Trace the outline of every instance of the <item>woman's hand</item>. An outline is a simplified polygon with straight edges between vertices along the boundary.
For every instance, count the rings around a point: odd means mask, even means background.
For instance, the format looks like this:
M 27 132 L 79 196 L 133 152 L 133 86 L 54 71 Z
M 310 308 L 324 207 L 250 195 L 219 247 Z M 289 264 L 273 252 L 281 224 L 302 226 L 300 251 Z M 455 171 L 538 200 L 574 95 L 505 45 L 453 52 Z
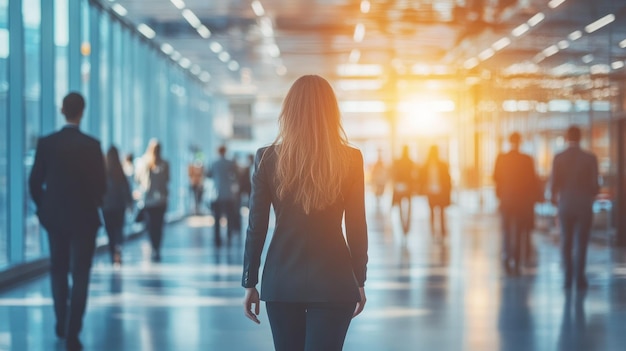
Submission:
M 354 312 L 352 318 L 353 318 L 360 314 L 363 310 L 367 299 L 365 294 L 364 287 L 360 287 L 359 289 L 360 297 L 360 301 L 358 301 Z
M 259 294 L 256 288 L 246 288 L 246 291 L 244 299 L 244 312 L 245 316 L 254 322 L 260 325 L 260 321 L 257 317 L 260 312 L 260 301 Z M 254 312 L 252 309 L 254 304 Z

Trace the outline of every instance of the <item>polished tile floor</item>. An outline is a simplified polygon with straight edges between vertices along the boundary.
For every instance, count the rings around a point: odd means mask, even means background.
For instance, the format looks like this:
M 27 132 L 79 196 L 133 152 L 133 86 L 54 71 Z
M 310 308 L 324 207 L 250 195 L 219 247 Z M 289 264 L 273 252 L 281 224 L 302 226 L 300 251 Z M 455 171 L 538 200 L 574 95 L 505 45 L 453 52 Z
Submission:
M 354 320 L 347 337 L 344 350 L 364 351 L 463 350 L 626 350 L 626 256 L 624 251 L 594 245 L 590 250 L 588 271 L 591 286 L 586 293 L 565 293 L 561 288 L 558 247 L 552 238 L 540 235 L 534 237 L 538 259 L 538 266 L 525 269 L 521 277 L 508 277 L 503 274 L 498 260 L 500 243 L 497 216 L 453 205 L 448 211 L 451 236 L 444 244 L 432 239 L 428 228 L 425 202 L 419 198 L 414 201 L 413 227 L 406 240 L 402 238 L 396 210 L 377 209 L 373 201 L 369 201 L 370 255 L 369 276 L 366 286 L 368 301 L 365 312 Z M 242 290 L 240 286 L 242 238 L 235 238 L 229 246 L 214 247 L 212 237 L 212 217 L 190 217 L 166 228 L 162 263 L 150 263 L 146 238 L 141 238 L 126 244 L 122 269 L 111 268 L 106 254 L 96 256 L 91 282 L 90 296 L 82 338 L 86 350 L 118 350 L 141 351 L 174 350 L 272 350 L 270 329 L 263 308 L 260 326 L 249 322 L 242 314 Z M 47 276 L 0 293 L 0 350 L 62 350 L 64 345 L 53 336 L 54 321 Z

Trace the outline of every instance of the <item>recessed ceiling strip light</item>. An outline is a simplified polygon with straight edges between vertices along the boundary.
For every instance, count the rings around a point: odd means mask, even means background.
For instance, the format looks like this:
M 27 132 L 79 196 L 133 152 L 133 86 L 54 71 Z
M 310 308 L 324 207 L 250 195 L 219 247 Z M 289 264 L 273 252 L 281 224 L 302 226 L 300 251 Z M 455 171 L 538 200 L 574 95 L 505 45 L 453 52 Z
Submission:
M 623 40 L 618 44 L 620 48 L 626 48 L 626 39 Z
M 470 58 L 464 62 L 464 68 L 469 69 L 476 67 L 479 63 L 479 60 L 475 58 Z
M 364 12 L 364 14 L 369 12 L 371 7 L 371 4 L 369 0 L 362 0 L 360 5 L 360 9 L 363 14 Z
M 611 64 L 611 67 L 616 70 L 619 69 L 623 68 L 625 66 L 624 61 L 616 61 Z
M 493 49 L 489 48 L 480 53 L 478 56 L 479 59 L 483 61 L 487 60 L 495 54 L 495 52 Z
M 559 52 L 559 48 L 555 45 L 552 45 L 543 50 L 543 54 L 547 57 L 549 57 Z
M 128 12 L 127 9 L 118 3 L 115 3 L 111 8 L 114 12 L 123 17 L 124 16 L 126 16 Z
M 548 2 L 548 6 L 553 9 L 557 7 L 566 1 L 567 0 L 552 0 Z
M 199 35 L 205 39 L 206 39 L 210 38 L 211 34 L 210 30 L 204 25 L 202 25 L 197 28 L 197 33 L 198 31 Z
M 261 17 L 265 15 L 265 11 L 260 1 L 258 0 L 254 0 L 251 4 L 252 9 L 256 16 Z
M 353 37 L 355 42 L 362 42 L 364 38 L 365 32 L 365 27 L 362 23 L 358 23 L 355 27 L 354 35 Z
M 174 48 L 169 44 L 167 43 L 163 43 L 161 46 L 161 51 L 167 55 L 169 55 L 173 53 L 174 52 Z
M 215 42 L 211 42 L 210 47 L 211 51 L 216 54 L 222 51 L 223 49 L 222 45 L 220 43 L 213 41 Z
M 562 40 L 557 43 L 558 48 L 562 50 L 568 48 L 570 45 L 569 41 L 565 40 Z
M 496 51 L 498 51 L 506 47 L 511 44 L 511 40 L 507 37 L 504 37 L 495 42 L 492 46 L 492 48 Z
M 137 26 L 137 30 L 142 34 L 149 39 L 153 39 L 156 35 L 156 33 L 152 28 L 147 25 L 143 23 L 142 23 Z
M 185 8 L 185 4 L 183 0 L 170 0 L 173 5 L 177 8 L 183 10 L 181 9 Z
M 609 14 L 586 26 L 585 27 L 585 32 L 590 33 L 594 32 L 611 23 L 615 20 L 615 16 L 613 14 Z
M 527 21 L 527 23 L 530 27 L 534 27 L 535 26 L 545 19 L 545 15 L 542 13 L 540 12 L 536 14 Z
M 349 61 L 352 63 L 356 63 L 359 61 L 361 54 L 360 50 L 358 49 L 353 49 L 350 54 L 349 57 Z
M 530 28 L 530 27 L 528 24 L 524 23 L 520 25 L 512 30 L 512 32 L 511 32 L 513 36 L 518 37 L 522 35 L 527 32 Z
M 579 30 L 573 32 L 568 35 L 568 39 L 572 40 L 573 41 L 580 39 L 582 36 L 582 32 Z
M 192 11 L 188 9 L 184 9 L 182 12 L 182 15 L 193 28 L 197 28 L 201 26 L 202 24 L 199 18 Z

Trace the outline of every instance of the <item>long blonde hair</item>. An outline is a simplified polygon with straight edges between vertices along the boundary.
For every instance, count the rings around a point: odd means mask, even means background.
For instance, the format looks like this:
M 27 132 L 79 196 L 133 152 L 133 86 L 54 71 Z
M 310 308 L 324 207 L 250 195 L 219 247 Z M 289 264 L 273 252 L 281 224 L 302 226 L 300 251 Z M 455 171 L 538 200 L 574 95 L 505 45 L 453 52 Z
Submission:
M 156 167 L 162 160 L 161 155 L 161 145 L 157 139 L 154 138 L 149 141 L 144 157 L 145 157 L 146 167 L 147 165 L 148 169 L 152 169 Z
M 347 138 L 341 124 L 341 117 L 337 101 L 331 85 L 322 77 L 315 75 L 305 75 L 296 80 L 285 98 L 279 118 L 279 134 L 275 142 L 277 157 L 277 196 L 283 200 L 287 194 L 291 194 L 295 203 L 301 205 L 306 214 L 314 210 L 320 210 L 332 204 L 340 196 L 341 185 L 349 170 L 349 152 Z

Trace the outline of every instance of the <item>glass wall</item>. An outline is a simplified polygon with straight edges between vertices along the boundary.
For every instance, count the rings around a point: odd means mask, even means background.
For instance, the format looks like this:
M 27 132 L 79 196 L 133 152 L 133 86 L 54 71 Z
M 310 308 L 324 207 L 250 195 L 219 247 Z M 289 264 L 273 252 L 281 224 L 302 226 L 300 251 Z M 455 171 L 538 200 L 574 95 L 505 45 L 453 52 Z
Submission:
M 8 263 L 8 231 L 7 210 L 8 206 L 7 189 L 8 152 L 7 141 L 8 89 L 8 66 L 9 44 L 8 17 L 8 0 L 0 0 L 0 269 Z
M 29 175 L 33 162 L 38 138 L 41 134 L 41 5 L 40 0 L 22 0 L 22 8 L 24 31 L 24 113 L 25 124 L 24 139 L 25 153 L 24 157 L 26 170 L 25 174 Z M 37 258 L 43 254 L 41 249 L 42 237 L 38 220 L 35 213 L 35 207 L 29 196 L 27 186 L 24 186 L 24 192 L 25 220 L 24 253 L 26 261 Z M 27 178 L 23 183 L 27 185 Z
M 131 153 L 138 157 L 142 155 L 150 138 L 157 138 L 163 143 L 163 157 L 171 163 L 172 179 L 170 185 L 171 201 L 168 210 L 168 216 L 183 215 L 183 197 L 187 195 L 184 159 L 187 149 L 186 141 L 190 139 L 189 132 L 201 134 L 192 127 L 180 125 L 191 121 L 191 116 L 201 114 L 195 106 L 206 106 L 208 98 L 200 82 L 159 50 L 159 45 L 152 43 L 138 33 L 135 28 L 119 21 L 115 15 L 87 0 L 35 0 L 0 0 L 0 270 L 10 266 L 47 257 L 46 232 L 39 225 L 28 190 L 27 181 L 33 162 L 38 138 L 63 126 L 65 122 L 60 112 L 62 98 L 68 93 L 71 77 L 80 77 L 79 91 L 85 96 L 88 108 L 93 107 L 85 117 L 80 129 L 102 141 L 103 152 L 111 145 L 118 146 L 122 154 Z M 78 5 L 80 9 L 74 23 L 79 23 L 80 36 L 70 32 L 70 11 L 76 10 Z M 24 215 L 8 216 L 8 203 L 18 203 L 17 209 L 24 211 Z M 81 50 L 79 65 L 70 65 L 70 50 Z M 9 27 L 21 34 L 9 42 Z M 9 164 L 24 166 L 10 169 L 17 177 L 9 177 Z M 204 139 L 211 138 L 211 130 L 202 132 Z M 14 71 L 9 71 L 8 64 L 11 58 Z M 53 33 L 43 32 L 47 26 L 53 29 Z M 9 193 L 9 179 L 15 192 Z M 22 16 L 10 17 L 8 11 Z M 9 9 L 9 2 L 19 7 Z M 9 23 L 9 18 L 18 18 L 15 22 Z M 13 138 L 8 140 L 9 127 Z M 21 54 L 14 57 L 9 56 L 14 52 Z M 8 100 L 22 103 L 9 104 Z M 203 92 L 190 95 L 190 91 Z M 51 95 L 55 101 L 46 100 Z

